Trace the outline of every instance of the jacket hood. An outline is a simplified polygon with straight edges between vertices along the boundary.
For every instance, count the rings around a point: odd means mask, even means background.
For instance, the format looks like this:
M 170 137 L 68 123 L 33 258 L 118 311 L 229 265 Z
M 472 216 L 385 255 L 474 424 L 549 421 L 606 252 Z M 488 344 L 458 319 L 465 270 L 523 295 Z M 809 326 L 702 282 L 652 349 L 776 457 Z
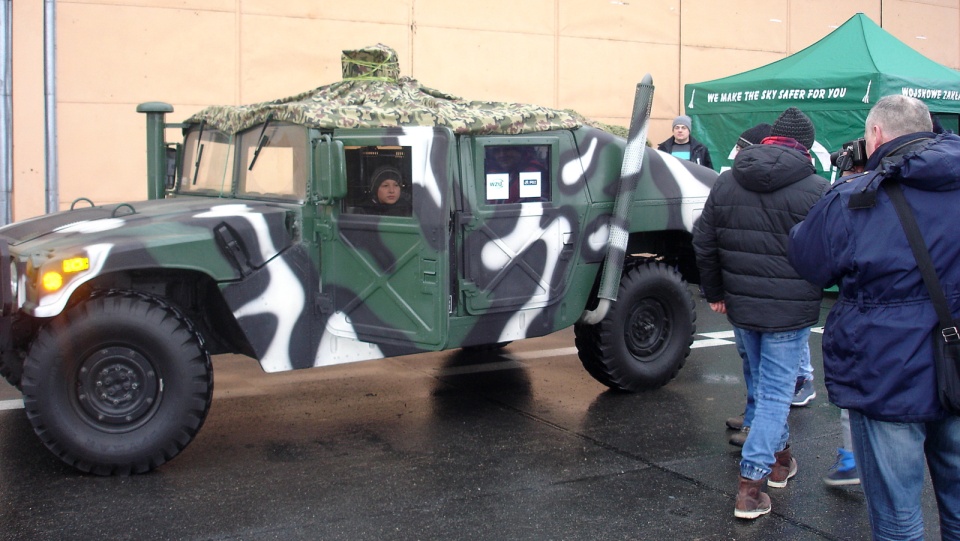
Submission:
M 811 175 L 816 174 L 816 170 L 811 161 L 799 151 L 774 144 L 760 144 L 747 147 L 738 153 L 733 164 L 732 173 L 735 180 L 745 189 L 755 192 L 766 193 L 776 191 L 784 187 L 795 183 Z

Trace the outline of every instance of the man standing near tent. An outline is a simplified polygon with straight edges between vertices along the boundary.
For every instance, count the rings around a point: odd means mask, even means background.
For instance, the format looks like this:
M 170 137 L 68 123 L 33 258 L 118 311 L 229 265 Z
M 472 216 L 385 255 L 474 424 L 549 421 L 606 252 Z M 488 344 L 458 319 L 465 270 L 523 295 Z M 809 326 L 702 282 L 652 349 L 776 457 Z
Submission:
M 706 298 L 712 310 L 726 315 L 733 326 L 738 346 L 746 355 L 754 388 L 755 407 L 751 428 L 743 445 L 735 517 L 753 519 L 771 511 L 771 502 L 763 485 L 782 489 L 799 468 L 791 453 L 787 420 L 795 390 L 796 377 L 812 326 L 819 321 L 822 290 L 801 278 L 787 261 L 787 240 L 790 229 L 800 221 L 828 188 L 827 180 L 817 175 L 808 151 L 816 135 L 809 117 L 793 106 L 780 115 L 762 144 L 748 146 L 736 155 L 733 167 L 719 176 L 694 227 L 694 247 Z
M 803 277 L 820 286 L 838 284 L 839 296 L 830 312 L 823 336 L 824 374 L 831 403 L 849 410 L 854 447 L 874 539 L 923 539 L 924 528 L 920 499 L 927 465 L 937 499 L 942 539 L 960 540 L 960 417 L 946 412 L 939 402 L 932 333 L 939 333 L 938 317 L 890 195 L 898 187 L 915 219 L 954 316 L 960 308 L 960 243 L 956 242 L 958 219 L 955 209 L 960 205 L 960 136 L 934 133 L 927 105 L 916 99 L 899 94 L 881 98 L 869 112 L 865 124 L 866 173 L 839 183 L 812 208 L 805 221 L 791 231 L 789 260 Z
M 664 141 L 658 146 L 658 150 L 669 153 L 678 158 L 688 160 L 706 167 L 714 168 L 707 148 L 701 143 L 691 136 L 691 117 L 682 115 L 675 118 L 673 122 L 673 136 Z

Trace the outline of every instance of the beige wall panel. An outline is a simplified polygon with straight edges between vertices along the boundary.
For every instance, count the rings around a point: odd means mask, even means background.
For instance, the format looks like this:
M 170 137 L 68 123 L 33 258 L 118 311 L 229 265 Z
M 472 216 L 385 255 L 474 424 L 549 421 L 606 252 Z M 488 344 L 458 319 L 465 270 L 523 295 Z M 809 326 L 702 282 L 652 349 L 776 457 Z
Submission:
M 453 29 L 467 29 L 499 32 L 533 34 L 553 34 L 556 26 L 556 0 L 485 0 L 479 1 L 417 0 L 415 5 L 414 20 L 419 33 L 426 27 Z
M 938 6 L 949 7 L 957 9 L 960 9 L 960 0 L 908 0 L 908 3 L 924 4 L 928 4 Z
M 885 29 L 912 48 L 931 59 L 954 69 L 960 68 L 960 40 L 957 35 L 960 31 L 960 10 L 955 7 L 942 7 L 923 3 L 894 1 L 885 3 L 884 18 Z
M 57 5 L 62 6 L 68 4 L 91 4 L 120 6 L 166 8 L 195 10 L 206 11 L 227 11 L 232 12 L 236 11 L 239 0 L 57 0 Z
M 714 0 L 686 0 L 682 5 L 681 41 L 683 45 L 764 51 L 785 52 L 787 46 L 788 22 L 788 0 L 741 0 L 734 2 L 718 2 Z
M 59 133 L 59 191 L 60 209 L 67 209 L 77 197 L 87 197 L 98 205 L 123 202 L 132 202 L 146 199 L 146 115 L 136 112 L 135 107 L 125 104 L 63 104 L 59 111 L 60 128 Z M 174 106 L 175 111 L 167 115 L 166 122 L 181 122 L 203 107 L 197 106 Z M 182 136 L 180 129 L 168 129 L 165 134 L 169 142 L 181 142 Z M 109 151 L 105 151 L 104 141 L 109 141 Z M 42 205 L 34 215 L 44 213 Z
M 43 62 L 43 2 L 16 2 L 12 8 L 12 51 L 15 56 L 12 69 L 13 163 L 13 188 L 11 202 L 13 220 L 20 220 L 43 214 L 45 209 L 44 101 Z
M 84 102 L 93 103 L 116 102 L 133 103 L 161 99 L 169 101 L 214 103 L 234 100 L 236 84 L 236 47 L 235 14 L 225 12 L 126 7 L 80 4 L 58 4 L 57 20 L 58 58 L 58 98 L 60 102 Z
M 240 103 L 250 103 L 284 97 L 342 80 L 341 55 L 343 50 L 371 46 L 381 42 L 397 51 L 402 75 L 409 75 L 411 60 L 406 26 L 398 24 L 335 22 L 324 20 L 259 16 L 242 16 L 241 75 Z
M 807 0 L 799 1 L 795 0 L 790 3 L 790 21 L 789 54 L 795 53 L 809 46 L 823 38 L 852 17 L 858 13 L 863 13 L 877 24 L 880 25 L 880 0 Z
M 618 119 L 613 124 L 628 126 L 633 104 L 636 87 L 646 73 L 651 73 L 655 86 L 653 116 L 675 116 L 675 99 L 664 98 L 675 94 L 677 76 L 676 47 L 667 45 L 623 42 L 581 38 L 560 38 L 559 92 L 559 107 L 573 109 L 590 118 L 605 118 Z
M 622 2 L 607 0 L 560 0 L 559 19 L 559 34 L 565 36 L 604 39 L 621 41 L 672 44 L 679 43 L 680 19 L 679 0 L 633 0 Z
M 414 39 L 415 70 L 413 76 L 424 85 L 472 100 L 512 101 L 554 107 L 555 54 L 553 36 L 478 31 L 468 32 L 452 29 L 419 27 Z M 409 73 L 402 65 L 401 72 Z
M 361 1 L 327 0 L 242 0 L 242 14 L 250 14 L 344 21 L 397 23 L 409 25 L 412 0 L 365 0 Z
M 146 152 L 145 117 L 126 104 L 68 104 L 59 106 L 59 139 L 60 145 L 59 160 L 60 174 L 59 191 L 60 209 L 67 209 L 76 198 L 86 197 L 98 205 L 111 203 L 139 201 L 146 198 Z M 91 130 L 89 126 L 98 126 L 96 131 Z M 112 136 L 108 134 L 125 134 L 122 136 Z

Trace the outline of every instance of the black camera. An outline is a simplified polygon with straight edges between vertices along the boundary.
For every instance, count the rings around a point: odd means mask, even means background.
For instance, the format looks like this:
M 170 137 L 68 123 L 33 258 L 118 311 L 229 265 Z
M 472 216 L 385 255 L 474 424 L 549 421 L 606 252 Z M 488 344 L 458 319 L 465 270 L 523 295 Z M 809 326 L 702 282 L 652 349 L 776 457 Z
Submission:
M 831 153 L 830 157 L 832 165 L 840 171 L 848 171 L 857 166 L 862 166 L 866 164 L 867 160 L 866 144 L 865 139 L 861 138 L 841 144 L 841 150 Z

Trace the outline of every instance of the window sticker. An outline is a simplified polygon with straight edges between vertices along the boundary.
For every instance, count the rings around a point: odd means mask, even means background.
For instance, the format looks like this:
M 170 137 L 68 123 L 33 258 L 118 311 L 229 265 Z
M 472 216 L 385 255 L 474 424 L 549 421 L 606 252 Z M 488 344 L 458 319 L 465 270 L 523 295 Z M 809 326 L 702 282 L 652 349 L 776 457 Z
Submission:
M 538 171 L 530 171 L 528 172 L 519 172 L 519 179 L 520 184 L 519 193 L 519 198 L 540 198 L 542 195 L 542 173 Z
M 486 176 L 486 199 L 490 200 L 509 199 L 509 173 L 488 173 Z

